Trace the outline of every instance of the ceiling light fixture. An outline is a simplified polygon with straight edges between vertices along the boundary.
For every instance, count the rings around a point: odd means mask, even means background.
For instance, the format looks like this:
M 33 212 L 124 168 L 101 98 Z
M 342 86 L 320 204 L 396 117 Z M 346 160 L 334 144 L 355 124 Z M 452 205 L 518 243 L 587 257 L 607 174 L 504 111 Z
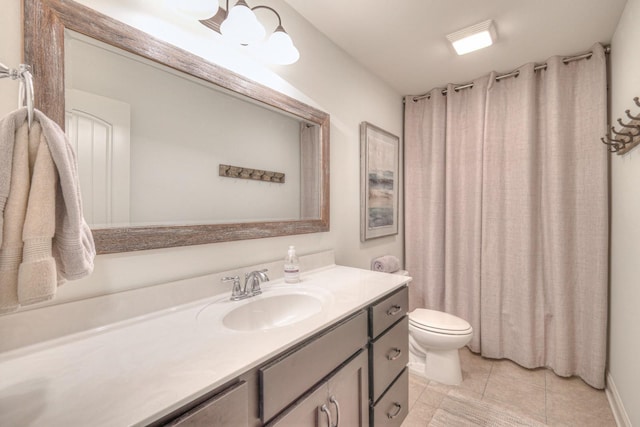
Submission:
M 226 0 L 226 9 L 219 8 L 216 14 L 210 18 L 198 21 L 213 30 L 222 34 L 223 38 L 235 44 L 254 47 L 261 57 L 274 64 L 286 65 L 294 63 L 298 60 L 300 55 L 291 38 L 283 28 L 281 17 L 276 10 L 268 6 L 260 6 L 251 7 L 243 0 L 238 0 L 233 7 L 229 10 L 229 0 Z M 259 9 L 267 9 L 274 13 L 278 20 L 278 25 L 266 41 L 264 40 L 266 32 L 264 27 L 260 22 L 254 12 Z M 208 0 L 214 2 L 216 0 Z
M 497 39 L 497 34 L 493 20 L 488 20 L 452 33 L 446 36 L 447 38 L 452 44 L 458 55 L 463 55 L 492 45 Z

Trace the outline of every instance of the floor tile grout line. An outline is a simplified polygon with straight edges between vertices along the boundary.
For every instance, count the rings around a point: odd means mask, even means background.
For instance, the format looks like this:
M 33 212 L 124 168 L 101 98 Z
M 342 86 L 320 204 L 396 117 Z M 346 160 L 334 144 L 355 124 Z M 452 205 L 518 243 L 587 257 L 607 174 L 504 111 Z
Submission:
M 487 387 L 492 374 L 494 366 L 494 362 L 490 362 L 490 366 L 489 375 L 488 375 L 484 385 L 481 397 L 482 400 L 484 400 L 484 397 L 486 390 Z
M 547 396 L 548 390 L 547 386 L 547 382 L 548 376 L 546 370 L 544 373 L 544 414 L 545 424 L 548 424 L 547 405 L 547 400 L 548 402 Z

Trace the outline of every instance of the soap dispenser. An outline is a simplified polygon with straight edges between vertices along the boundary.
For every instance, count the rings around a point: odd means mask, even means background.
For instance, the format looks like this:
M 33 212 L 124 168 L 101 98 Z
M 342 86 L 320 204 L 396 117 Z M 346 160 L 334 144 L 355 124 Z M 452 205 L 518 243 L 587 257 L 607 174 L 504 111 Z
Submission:
M 298 283 L 300 280 L 300 276 L 299 261 L 296 255 L 294 246 L 289 246 L 288 252 L 284 262 L 284 281 L 287 283 Z

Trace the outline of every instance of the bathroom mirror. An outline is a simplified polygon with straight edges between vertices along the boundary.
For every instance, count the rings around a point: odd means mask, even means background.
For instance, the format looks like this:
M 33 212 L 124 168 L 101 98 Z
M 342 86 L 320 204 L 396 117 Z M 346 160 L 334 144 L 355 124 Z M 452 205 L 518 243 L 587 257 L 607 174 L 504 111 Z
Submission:
M 121 173 L 109 173 L 104 180 L 99 174 L 89 181 L 108 181 L 106 187 L 113 187 L 107 201 L 94 203 L 114 214 L 107 219 L 99 214 L 91 221 L 98 254 L 327 231 L 329 227 L 329 116 L 325 113 L 108 17 L 73 1 L 49 0 L 25 0 L 25 62 L 33 66 L 36 107 L 74 134 L 80 133 L 84 109 L 75 110 L 75 105 L 95 105 L 95 101 L 122 104 L 121 111 L 130 111 L 130 147 L 109 149 L 110 153 L 124 152 Z M 92 78 L 83 78 L 78 63 L 122 70 L 122 64 L 111 65 L 92 55 L 100 52 L 133 63 L 134 71 L 120 72 L 120 82 L 130 74 L 137 81 L 141 94 L 156 95 L 154 88 L 165 87 L 170 76 L 178 81 L 172 93 L 159 95 L 152 104 L 154 112 L 170 112 L 168 117 L 142 117 L 139 100 L 122 98 L 134 89 L 120 89 L 120 97 L 112 90 L 119 82 L 109 83 L 104 76 L 98 79 L 101 87 L 88 87 Z M 232 130 L 213 123 L 217 114 L 190 112 L 175 107 L 188 102 L 176 100 L 176 93 L 185 91 L 190 99 L 198 95 L 200 111 L 205 103 L 220 114 L 222 109 L 251 120 L 251 124 L 227 117 L 221 121 L 241 124 Z M 185 121 L 198 114 L 196 124 L 189 127 L 206 131 L 201 137 L 191 134 L 186 138 L 175 126 L 169 131 L 156 130 L 153 136 L 139 135 L 144 121 L 156 124 L 173 120 Z M 244 174 L 226 172 L 221 176 L 224 165 L 245 168 Z M 135 72 L 156 83 L 144 89 Z M 85 205 L 93 202 L 94 195 L 82 186 Z M 79 169 L 83 169 L 84 150 L 78 150 Z M 283 182 L 277 182 L 270 173 L 284 173 Z M 171 168 L 179 172 L 174 176 L 168 175 Z M 254 133 L 241 134 L 242 127 Z M 270 128 L 277 130 L 273 135 L 266 131 Z M 213 185 L 194 187 L 194 183 Z M 232 217 L 221 215 L 232 211 Z M 162 199 L 172 192 L 171 199 Z M 171 98 L 165 104 L 161 98 Z

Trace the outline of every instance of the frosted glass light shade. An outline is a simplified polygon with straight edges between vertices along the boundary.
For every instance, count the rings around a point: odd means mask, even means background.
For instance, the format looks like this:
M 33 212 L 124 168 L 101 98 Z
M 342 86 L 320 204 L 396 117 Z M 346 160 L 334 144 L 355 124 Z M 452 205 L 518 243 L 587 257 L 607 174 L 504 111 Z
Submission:
M 300 55 L 291 38 L 280 26 L 269 38 L 264 47 L 266 59 L 270 62 L 275 64 L 286 65 L 294 63 L 299 59 Z
M 488 20 L 483 22 L 461 30 L 451 34 L 447 35 L 447 39 L 451 42 L 458 55 L 462 55 L 477 50 L 487 47 L 493 44 L 497 38 L 497 34 L 492 20 Z
M 199 20 L 202 20 L 210 18 L 218 12 L 219 7 L 218 0 L 167 0 L 167 3 L 172 7 L 181 13 Z
M 239 1 L 230 11 L 227 17 L 220 26 L 220 33 L 226 38 L 237 43 L 246 45 L 257 42 L 264 39 L 266 31 L 264 27 L 258 20 L 254 12 L 243 1 Z

